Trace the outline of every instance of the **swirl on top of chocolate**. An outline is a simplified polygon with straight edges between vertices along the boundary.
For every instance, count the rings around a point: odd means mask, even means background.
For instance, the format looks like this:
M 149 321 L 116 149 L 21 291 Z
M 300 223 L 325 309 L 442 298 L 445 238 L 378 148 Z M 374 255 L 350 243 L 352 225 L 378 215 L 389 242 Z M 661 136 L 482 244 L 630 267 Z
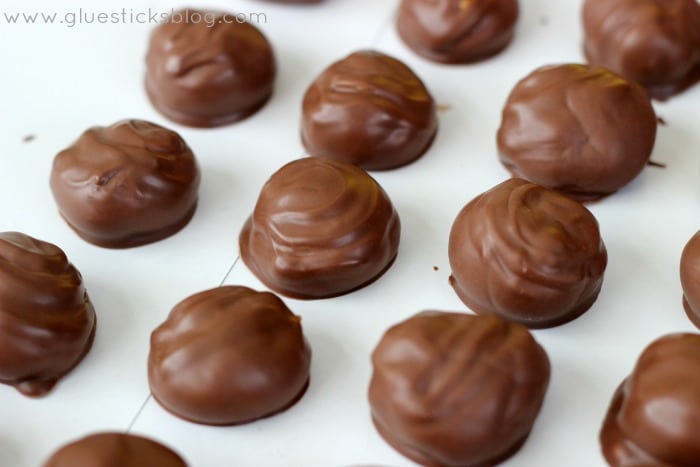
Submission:
M 24 395 L 38 397 L 47 394 L 59 380 L 79 363 L 91 348 L 96 326 L 95 312 L 86 292 L 79 271 L 72 265 L 59 247 L 18 232 L 2 232 L 0 236 L 0 383 L 11 385 Z
M 107 127 L 93 127 L 84 132 L 74 144 L 58 154 L 53 163 L 50 182 L 52 191 L 62 216 L 81 238 L 95 245 L 112 248 L 126 248 L 156 241 L 174 234 L 186 225 L 193 215 L 197 204 L 200 173 L 192 151 L 177 133 L 152 123 L 140 120 L 124 120 Z
M 584 49 L 587 59 L 592 65 L 607 68 L 646 87 L 652 97 L 663 100 L 683 91 L 700 80 L 700 4 L 695 0 L 585 0 L 583 8 L 583 22 L 585 35 Z
M 561 192 L 580 201 L 594 200 L 613 193 L 634 179 L 647 164 L 655 142 L 657 123 L 656 115 L 646 92 L 641 86 L 604 69 L 594 69 L 585 65 L 568 64 L 539 68 L 519 82 L 512 91 L 503 109 L 502 121 L 497 136 L 500 160 L 513 175 Z
M 418 54 L 430 60 L 446 63 L 468 63 L 485 59 L 498 53 L 510 43 L 514 34 L 515 25 L 519 15 L 518 0 L 403 0 L 400 5 L 397 20 L 397 30 L 403 41 Z
M 431 311 L 420 313 L 394 326 L 386 332 L 372 354 L 373 372 L 369 388 L 369 398 L 373 423 L 382 437 L 400 453 L 423 465 L 465 467 L 492 466 L 515 454 L 526 440 L 540 411 L 549 382 L 550 366 L 546 353 L 524 326 L 504 321 L 495 317 Z
M 698 231 L 687 243 L 682 252 L 680 264 L 680 276 L 683 292 L 683 298 L 682 302 L 686 313 L 691 322 L 700 330 L 700 231 Z
M 647 347 L 640 356 L 631 375 L 625 379 L 614 395 L 600 433 L 600 439 L 603 454 L 611 467 L 641 467 L 652 466 L 697 467 L 700 461 L 700 335 L 687 333 L 665 335 Z
M 468 307 L 479 314 L 491 314 L 535 328 L 552 327 L 573 320 L 590 308 L 599 294 L 607 261 L 607 254 L 595 217 L 581 204 L 563 195 L 520 179 L 509 179 L 475 198 L 462 209 L 453 223 L 449 239 L 449 259 L 452 270 L 450 281 L 457 294 Z
M 168 411 L 186 420 L 209 425 L 229 425 L 245 423 L 280 412 L 291 406 L 304 394 L 309 382 L 311 351 L 302 331 L 301 318 L 293 314 L 278 297 L 268 292 L 258 292 L 242 286 L 223 286 L 192 295 L 175 306 L 166 320 L 152 333 L 148 367 L 149 384 L 154 397 Z
M 365 286 L 383 274 L 392 263 L 397 253 L 400 235 L 400 223 L 399 218 L 388 196 L 375 180 L 360 168 L 344 162 L 318 157 L 310 157 L 291 162 L 273 174 L 263 187 L 252 215 L 243 227 L 239 240 L 241 257 L 254 274 L 271 289 L 290 297 L 308 299 L 337 296 Z
M 399 167 L 414 161 L 428 150 L 436 134 L 438 124 L 434 100 L 419 77 L 401 61 L 377 51 L 358 51 L 328 67 L 311 85 L 304 96 L 301 134 L 303 143 L 311 156 L 327 157 L 354 164 L 366 170 L 385 170 Z
M 169 448 L 160 443 L 145 437 L 129 434 L 110 432 L 103 432 L 90 435 L 67 444 L 60 448 L 44 463 L 42 467 L 187 467 L 187 465 L 179 455 Z
M 147 57 L 146 91 L 155 108 L 168 118 L 182 124 L 197 127 L 213 127 L 232 123 L 247 117 L 259 110 L 268 100 L 272 94 L 276 70 L 275 58 L 270 44 L 262 33 L 254 26 L 241 20 L 237 14 L 191 9 L 183 9 L 175 12 L 152 32 Z

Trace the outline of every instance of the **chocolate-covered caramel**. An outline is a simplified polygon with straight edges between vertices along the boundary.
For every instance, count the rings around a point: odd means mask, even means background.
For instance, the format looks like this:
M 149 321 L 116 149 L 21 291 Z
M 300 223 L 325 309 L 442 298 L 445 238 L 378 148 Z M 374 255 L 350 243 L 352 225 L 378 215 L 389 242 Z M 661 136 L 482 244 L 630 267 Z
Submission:
M 394 326 L 386 332 L 372 354 L 373 372 L 368 392 L 372 419 L 381 436 L 400 453 L 423 465 L 465 467 L 491 466 L 515 454 L 525 441 L 540 411 L 549 382 L 550 367 L 547 355 L 525 327 L 493 317 L 431 311 L 422 313 Z
M 394 58 L 376 51 L 358 51 L 329 66 L 311 85 L 304 96 L 301 134 L 303 143 L 310 155 L 328 157 L 357 165 L 366 170 L 383 170 L 395 168 L 408 164 L 424 154 L 431 145 L 437 130 L 436 108 L 432 97 L 420 79 L 405 64 Z
M 148 379 L 153 396 L 165 409 L 182 418 L 197 423 L 213 425 L 229 425 L 245 423 L 280 412 L 291 406 L 304 394 L 309 382 L 311 351 L 302 331 L 300 318 L 292 313 L 279 298 L 268 292 L 258 292 L 241 286 L 224 286 L 192 295 L 175 306 L 166 320 L 151 334 L 151 348 L 148 361 Z
M 599 294 L 607 261 L 607 253 L 595 218 L 583 205 L 555 192 L 520 179 L 511 179 L 476 197 L 462 209 L 454 221 L 449 238 L 449 259 L 452 270 L 450 282 L 461 299 L 470 309 L 481 314 L 491 314 L 535 328 L 556 326 L 574 319 L 589 309 Z
M 700 334 L 672 334 L 660 338 L 647 347 L 639 358 L 633 371 L 616 391 L 600 432 L 600 438 L 603 454 L 611 467 L 645 467 L 649 466 L 694 467 L 700 465 Z
M 147 57 L 146 91 L 154 107 L 169 119 L 182 124 L 197 127 L 213 127 L 235 122 L 253 114 L 265 104 L 272 94 L 276 70 L 275 58 L 270 44 L 262 33 L 254 26 L 240 20 L 240 16 L 233 13 L 188 9 L 173 12 L 169 19 L 154 30 L 151 37 Z
M 665 99 L 683 91 L 700 80 L 700 4 L 695 0 L 585 0 L 583 8 L 583 22 L 585 34 L 584 49 L 587 59 L 592 65 L 607 68 L 646 87 L 652 97 L 659 99 Z
M 0 236 L 0 382 L 13 386 L 22 394 L 33 397 L 43 396 L 51 390 L 57 382 L 81 361 L 92 345 L 96 323 L 95 312 L 86 292 L 80 273 L 68 260 L 63 251 L 54 245 L 17 232 L 2 232 Z
M 93 434 L 67 444 L 59 449 L 44 463 L 42 467 L 187 467 L 187 465 L 179 455 L 169 448 L 156 441 L 138 435 L 111 432 Z
M 690 239 L 684 248 L 681 256 L 680 265 L 680 275 L 683 292 L 683 298 L 682 302 L 686 313 L 691 322 L 700 329 L 700 230 Z
M 515 26 L 519 13 L 518 0 L 403 0 L 400 5 L 397 20 L 397 30 L 403 41 L 418 54 L 430 60 L 446 63 L 469 63 L 487 58 L 499 52 L 507 46 L 513 37 Z
M 252 215 L 243 227 L 239 240 L 241 257 L 254 274 L 271 289 L 291 297 L 308 299 L 329 297 L 343 294 L 364 286 L 376 279 L 391 265 L 397 253 L 400 235 L 400 220 L 387 195 L 373 178 L 356 166 L 327 158 L 311 157 L 291 162 L 272 175 L 263 187 Z
M 645 90 L 637 84 L 606 70 L 591 68 L 585 65 L 569 64 L 539 68 L 518 83 L 512 91 L 503 109 L 502 121 L 497 136 L 500 160 L 513 175 L 561 192 L 581 201 L 598 199 L 614 192 L 634 179 L 647 164 L 655 142 L 657 122 L 654 110 Z
M 152 123 L 140 120 L 124 120 L 107 127 L 93 127 L 84 132 L 74 144 L 61 152 L 54 159 L 50 182 L 53 194 L 62 216 L 81 238 L 96 245 L 112 248 L 126 248 L 156 241 L 174 234 L 186 225 L 193 215 L 197 204 L 200 173 L 192 151 L 177 133 Z

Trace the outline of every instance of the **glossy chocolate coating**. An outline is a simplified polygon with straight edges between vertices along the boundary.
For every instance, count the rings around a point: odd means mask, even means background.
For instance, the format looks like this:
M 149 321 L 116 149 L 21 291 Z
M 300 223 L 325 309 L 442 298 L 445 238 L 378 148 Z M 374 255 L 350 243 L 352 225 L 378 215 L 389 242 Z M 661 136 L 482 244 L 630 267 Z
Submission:
M 381 276 L 392 263 L 397 253 L 400 235 L 400 220 L 387 195 L 374 179 L 361 169 L 353 165 L 331 159 L 314 157 L 296 160 L 281 168 L 264 185 L 252 215 L 244 226 L 239 239 L 241 257 L 254 274 L 271 289 L 291 297 L 307 299 L 331 297 L 349 292 L 364 286 Z
M 446 63 L 470 63 L 490 57 L 504 49 L 512 39 L 519 12 L 518 0 L 403 0 L 400 5 L 397 20 L 398 33 L 404 42 L 418 54 L 430 60 Z
M 525 327 L 493 317 L 431 311 L 421 313 L 389 329 L 372 354 L 373 372 L 369 390 L 372 419 L 381 436 L 399 452 L 422 465 L 464 467 L 491 466 L 513 455 L 522 445 L 530 432 L 542 405 L 549 381 L 550 367 L 547 355 Z
M 583 20 L 585 35 L 584 49 L 587 59 L 592 65 L 607 68 L 646 87 L 652 97 L 659 99 L 665 99 L 686 89 L 700 80 L 700 4 L 695 0 L 585 0 L 583 10 Z
M 641 86 L 602 69 L 592 69 L 585 65 L 569 64 L 539 68 L 518 83 L 512 91 L 503 109 L 502 121 L 497 136 L 500 160 L 513 175 L 561 192 L 581 201 L 594 200 L 613 193 L 636 177 L 647 164 L 655 142 L 657 122 L 656 115 L 646 92 Z
M 212 425 L 229 425 L 245 423 L 280 412 L 291 406 L 304 394 L 309 382 L 311 351 L 302 331 L 301 318 L 293 314 L 279 298 L 268 292 L 258 292 L 241 286 L 224 286 L 192 295 L 175 306 L 166 320 L 151 334 L 151 349 L 148 361 L 148 377 L 153 396 L 163 407 L 178 417 L 197 423 Z
M 124 120 L 107 127 L 93 127 L 84 132 L 74 144 L 58 154 L 54 160 L 50 183 L 53 194 L 62 216 L 81 238 L 96 245 L 112 248 L 126 248 L 156 241 L 174 234 L 186 225 L 193 215 L 197 204 L 200 173 L 192 151 L 177 133 L 149 122 L 138 120 Z
M 616 391 L 602 427 L 600 438 L 603 454 L 611 467 L 646 467 L 657 466 L 680 467 L 697 467 L 700 463 L 700 334 L 672 334 L 660 338 L 645 349 L 631 374 Z
M 586 311 L 595 301 L 601 288 L 607 257 L 596 219 L 583 205 L 555 192 L 520 179 L 511 179 L 478 196 L 465 206 L 454 221 L 449 238 L 449 258 L 452 270 L 450 282 L 463 302 L 476 313 L 491 314 L 535 328 L 553 327 L 574 319 Z
M 81 361 L 92 345 L 96 322 L 95 312 L 84 287 L 80 273 L 68 260 L 62 250 L 54 245 L 17 232 L 2 232 L 0 236 L 0 383 L 11 385 L 23 394 L 32 397 L 40 397 L 49 392 L 57 382 Z
M 197 127 L 214 127 L 235 122 L 253 114 L 265 104 L 272 94 L 276 70 L 275 58 L 270 44 L 262 33 L 254 26 L 246 22 L 240 22 L 235 14 L 191 9 L 175 11 L 170 20 L 158 26 L 152 34 L 146 60 L 147 67 L 146 88 L 149 97 L 155 108 L 168 118 L 182 124 Z M 192 18 L 192 20 L 174 22 L 178 18 Z M 208 20 L 194 21 L 197 17 Z
M 187 465 L 179 455 L 169 448 L 153 440 L 143 437 L 130 434 L 106 432 L 90 435 L 65 445 L 58 450 L 44 463 L 42 467 L 187 467 Z
M 681 256 L 680 267 L 680 275 L 683 292 L 683 298 L 682 302 L 686 313 L 691 322 L 700 329 L 700 230 L 689 240 L 684 249 Z
M 397 59 L 376 51 L 358 51 L 331 65 L 311 85 L 304 96 L 301 134 L 303 143 L 311 156 L 327 157 L 354 164 L 366 170 L 383 170 L 396 168 L 412 162 L 426 152 L 431 145 L 437 131 L 436 107 L 432 97 L 422 82 L 411 69 Z

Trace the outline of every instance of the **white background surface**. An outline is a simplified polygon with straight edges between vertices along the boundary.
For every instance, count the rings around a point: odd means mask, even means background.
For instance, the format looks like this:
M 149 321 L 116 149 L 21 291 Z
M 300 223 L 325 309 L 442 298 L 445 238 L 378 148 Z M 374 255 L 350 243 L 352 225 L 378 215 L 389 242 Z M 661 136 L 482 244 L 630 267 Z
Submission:
M 241 0 L 179 3 L 134 0 L 93 2 L 12 0 L 2 2 L 2 13 L 27 12 L 103 12 L 207 6 L 242 12 L 265 12 L 268 22 L 259 26 L 275 47 L 279 68 L 275 94 L 267 106 L 245 122 L 213 130 L 195 130 L 168 122 L 152 109 L 143 91 L 144 57 L 151 25 L 9 25 L 0 17 L 0 231 L 17 230 L 60 245 L 82 273 L 99 318 L 95 345 L 83 362 L 44 399 L 30 400 L 7 386 L 0 386 L 0 467 L 35 467 L 63 443 L 99 430 L 128 430 L 155 438 L 178 450 L 193 467 L 248 466 L 320 466 L 378 465 L 396 467 L 413 465 L 382 442 L 371 425 L 366 393 L 371 371 L 369 355 L 386 328 L 423 309 L 466 310 L 448 285 L 447 237 L 455 215 L 471 198 L 508 177 L 497 159 L 495 140 L 502 104 L 513 85 L 533 69 L 543 64 L 581 61 L 580 1 L 524 1 L 514 43 L 498 57 L 473 66 L 440 66 L 416 57 L 399 41 L 393 27 L 396 0 L 327 0 L 320 6 L 288 6 Z M 450 107 L 441 113 L 439 134 L 430 152 L 413 164 L 398 170 L 373 174 L 391 196 L 402 220 L 402 239 L 397 261 L 381 279 L 369 287 L 343 297 L 311 302 L 284 299 L 292 310 L 303 317 L 303 327 L 313 349 L 311 386 L 301 401 L 283 414 L 240 427 L 216 428 L 186 423 L 165 412 L 148 395 L 146 368 L 149 334 L 167 315 L 172 306 L 189 294 L 225 283 L 264 288 L 238 259 L 237 233 L 253 207 L 262 183 L 281 165 L 304 154 L 298 137 L 301 99 L 307 86 L 325 66 L 357 49 L 373 47 L 404 60 L 420 75 L 438 102 Z M 664 333 L 694 330 L 682 311 L 678 267 L 682 247 L 699 226 L 700 86 L 656 108 L 669 125 L 660 127 L 652 159 L 667 164 L 666 170 L 650 167 L 621 192 L 590 206 L 600 223 L 610 258 L 602 291 L 592 310 L 568 325 L 534 332 L 552 362 L 552 378 L 544 406 L 527 443 L 505 466 L 605 466 L 598 445 L 598 430 L 613 392 L 645 346 Z M 182 232 L 161 242 L 129 250 L 104 250 L 81 241 L 59 217 L 47 183 L 53 156 L 92 125 L 107 125 L 122 118 L 144 118 L 179 131 L 197 154 L 203 176 L 198 211 Z M 32 142 L 22 142 L 25 135 L 36 135 Z

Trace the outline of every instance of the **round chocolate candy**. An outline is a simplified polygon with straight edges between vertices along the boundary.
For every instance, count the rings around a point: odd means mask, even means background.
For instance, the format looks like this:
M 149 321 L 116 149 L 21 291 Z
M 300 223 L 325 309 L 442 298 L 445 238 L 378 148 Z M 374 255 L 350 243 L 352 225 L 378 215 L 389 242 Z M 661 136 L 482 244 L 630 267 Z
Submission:
M 239 239 L 241 257 L 255 275 L 271 289 L 290 297 L 308 299 L 337 296 L 365 286 L 379 277 L 390 267 L 397 253 L 400 235 L 400 220 L 387 195 L 377 182 L 363 170 L 351 164 L 330 159 L 313 157 L 297 160 L 285 165 L 270 178 L 263 187 L 253 213 L 244 226 Z
M 694 467 L 700 465 L 700 334 L 672 334 L 660 338 L 646 348 L 638 360 L 632 373 L 616 391 L 600 432 L 600 440 L 604 456 L 611 467 L 654 466 Z
M 84 132 L 74 144 L 58 154 L 54 161 L 50 181 L 52 191 L 61 214 L 73 230 L 83 239 L 98 246 L 113 248 L 132 247 L 160 240 L 174 234 L 186 225 L 193 215 L 197 204 L 200 173 L 192 151 L 177 133 L 152 123 L 140 120 L 124 120 L 107 127 L 93 127 Z
M 691 322 L 700 329 L 700 230 L 689 240 L 684 249 L 681 256 L 680 267 L 680 275 L 683 292 L 683 305 L 686 313 Z
M 151 37 L 147 57 L 146 91 L 154 107 L 169 119 L 182 124 L 197 127 L 213 127 L 232 123 L 247 117 L 259 110 L 268 100 L 272 93 L 276 70 L 274 55 L 270 44 L 265 37 L 255 26 L 241 20 L 241 16 L 230 13 L 189 9 L 174 11 L 169 18 L 155 29 Z
M 301 134 L 303 143 L 311 156 L 327 157 L 354 164 L 366 170 L 383 170 L 396 168 L 412 162 L 426 152 L 431 145 L 437 131 L 436 107 L 432 97 L 420 79 L 405 64 L 394 58 L 376 51 L 358 51 L 331 65 L 311 85 L 304 96 Z
M 131 434 L 105 432 L 91 435 L 67 444 L 59 449 L 44 463 L 42 467 L 183 467 L 188 466 L 179 455 L 169 448 L 151 439 Z
M 583 7 L 584 49 L 587 59 L 592 65 L 607 68 L 646 87 L 652 97 L 659 99 L 666 99 L 688 88 L 700 80 L 700 4 L 695 0 L 586 0 Z
M 512 91 L 503 109 L 502 121 L 497 136 L 500 160 L 513 175 L 561 192 L 580 201 L 594 200 L 613 193 L 634 179 L 647 164 L 655 142 L 657 123 L 656 115 L 646 92 L 641 86 L 604 69 L 594 69 L 584 65 L 569 64 L 539 68 L 518 83 Z
M 0 236 L 0 382 L 13 386 L 22 394 L 33 397 L 43 396 L 51 390 L 58 381 L 79 363 L 91 348 L 96 326 L 95 312 L 83 285 L 82 277 L 59 247 L 17 232 L 2 232 Z
M 175 306 L 166 320 L 151 334 L 151 348 L 148 361 L 148 379 L 153 396 L 163 407 L 178 417 L 197 423 L 212 425 L 231 425 L 245 423 L 283 411 L 300 399 L 308 386 L 311 355 L 309 346 L 302 333 L 301 319 L 292 313 L 279 298 L 268 292 L 258 292 L 242 286 L 224 286 L 192 295 Z
M 478 196 L 463 208 L 453 223 L 449 240 L 449 259 L 452 270 L 450 282 L 463 302 L 474 311 L 481 314 L 491 314 L 535 328 L 556 326 L 574 319 L 590 308 L 599 294 L 607 261 L 607 253 L 595 218 L 583 205 L 555 192 L 520 179 L 511 179 Z
M 493 317 L 431 311 L 421 313 L 393 327 L 386 332 L 372 354 L 373 372 L 369 388 L 369 399 L 373 422 L 382 437 L 400 453 L 423 465 L 465 467 L 491 466 L 513 455 L 524 443 L 540 411 L 549 382 L 550 367 L 547 355 L 525 327 Z
M 511 42 L 519 13 L 518 0 L 403 0 L 400 5 L 397 20 L 398 33 L 404 42 L 418 54 L 430 60 L 446 63 L 468 63 L 485 59 L 503 50 Z

